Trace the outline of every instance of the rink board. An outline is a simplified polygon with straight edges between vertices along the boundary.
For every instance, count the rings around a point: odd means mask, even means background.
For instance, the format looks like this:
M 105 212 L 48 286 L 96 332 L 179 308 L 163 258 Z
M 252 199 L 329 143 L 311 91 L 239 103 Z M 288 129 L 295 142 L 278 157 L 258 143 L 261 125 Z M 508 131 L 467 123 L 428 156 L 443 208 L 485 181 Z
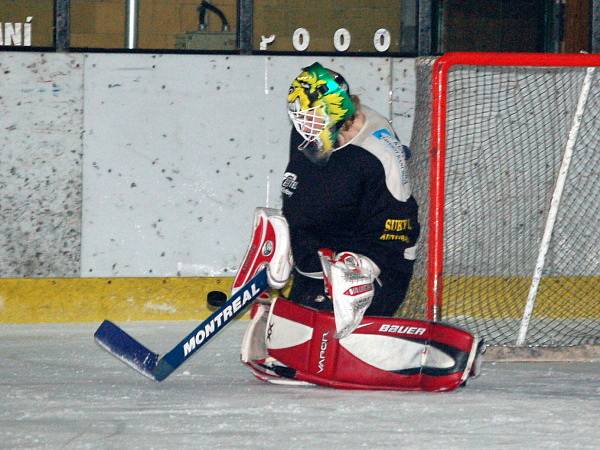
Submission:
M 118 321 L 157 320 L 193 320 L 206 318 L 210 313 L 205 300 L 207 293 L 213 290 L 229 292 L 232 281 L 232 277 L 149 277 L 145 278 L 80 278 L 0 279 L 0 323 L 83 322 L 101 321 L 107 318 Z M 531 280 L 524 277 L 470 277 L 450 276 L 444 278 L 444 292 L 443 307 L 445 316 L 463 315 L 486 319 L 521 319 Z M 553 318 L 600 319 L 600 277 L 557 277 L 546 280 L 540 288 L 534 313 L 537 317 Z M 590 293 L 586 300 L 575 309 L 571 303 L 575 301 L 566 294 L 565 285 L 569 285 L 570 289 Z
M 206 294 L 214 289 L 229 293 L 232 281 L 232 277 L 162 277 L 160 278 L 90 278 L 30 279 L 0 279 L 0 323 L 84 322 L 94 322 L 109 319 L 117 321 L 162 320 L 194 320 L 206 318 L 211 312 L 207 307 Z

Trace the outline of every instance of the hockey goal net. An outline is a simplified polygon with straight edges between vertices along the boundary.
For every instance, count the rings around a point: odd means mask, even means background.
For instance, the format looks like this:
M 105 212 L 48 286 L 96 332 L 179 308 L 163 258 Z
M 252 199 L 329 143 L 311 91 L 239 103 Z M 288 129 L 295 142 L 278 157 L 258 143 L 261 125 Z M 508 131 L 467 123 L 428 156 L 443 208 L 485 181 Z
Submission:
M 420 220 L 423 228 L 418 259 L 412 284 L 400 314 L 442 321 L 464 327 L 486 339 L 491 345 L 565 346 L 600 343 L 600 66 L 600 55 L 453 53 L 441 58 L 417 58 L 417 103 L 412 140 L 413 155 L 411 165 L 415 195 L 420 205 Z

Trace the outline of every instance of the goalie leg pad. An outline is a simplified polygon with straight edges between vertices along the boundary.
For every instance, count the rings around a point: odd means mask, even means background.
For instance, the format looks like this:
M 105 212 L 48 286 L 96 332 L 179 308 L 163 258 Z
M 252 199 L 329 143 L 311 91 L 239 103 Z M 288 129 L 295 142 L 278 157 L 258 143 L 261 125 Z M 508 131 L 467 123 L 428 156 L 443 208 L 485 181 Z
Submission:
M 382 317 L 365 317 L 359 327 L 350 335 L 341 339 L 335 339 L 335 320 L 332 313 L 312 309 L 278 298 L 273 304 L 269 313 L 266 342 L 268 354 L 295 371 L 294 379 L 336 388 L 441 391 L 452 390 L 462 385 L 471 372 L 477 341 L 471 334 L 461 329 L 431 322 Z
M 264 337 L 265 336 L 269 306 L 265 304 L 255 303 L 252 309 L 250 322 L 246 330 L 242 340 L 241 353 L 241 360 L 244 364 L 254 360 L 263 360 L 268 357 L 266 345 Z
M 311 385 L 311 383 L 294 379 L 295 370 L 288 367 L 278 361 L 274 358 L 268 355 L 266 346 L 267 326 L 267 320 L 270 307 L 270 303 L 254 303 L 251 313 L 251 319 L 243 337 L 241 351 L 240 359 L 257 379 L 274 384 L 297 385 Z
M 250 245 L 246 252 L 232 286 L 232 293 L 244 286 L 264 265 L 268 266 L 268 282 L 270 287 L 274 289 L 281 289 L 288 281 L 293 265 L 288 223 L 279 210 L 268 208 L 256 208 L 255 213 L 252 236 Z

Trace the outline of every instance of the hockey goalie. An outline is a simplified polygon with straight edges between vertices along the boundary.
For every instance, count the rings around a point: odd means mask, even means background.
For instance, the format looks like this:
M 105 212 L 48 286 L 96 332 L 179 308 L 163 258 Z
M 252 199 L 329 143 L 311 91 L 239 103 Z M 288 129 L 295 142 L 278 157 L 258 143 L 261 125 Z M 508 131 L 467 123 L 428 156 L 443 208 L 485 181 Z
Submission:
M 404 298 L 411 279 L 419 234 L 418 205 L 412 193 L 408 169 L 409 149 L 401 144 L 390 124 L 383 116 L 363 105 L 357 95 L 351 95 L 349 85 L 342 75 L 317 63 L 304 68 L 292 82 L 288 92 L 288 114 L 292 124 L 288 162 L 282 184 L 282 211 L 257 209 L 252 241 L 234 284 L 234 290 L 242 287 L 256 271 L 266 266 L 271 289 L 281 289 L 291 276 L 293 280 L 287 297 L 270 298 L 265 294 L 253 308 L 251 322 L 243 339 L 241 357 L 257 377 L 267 382 L 287 384 L 307 383 L 340 388 L 418 390 L 450 390 L 465 383 L 468 377 L 476 374 L 481 347 L 479 340 L 466 331 L 437 323 L 393 318 Z
M 469 377 L 478 376 L 483 347 L 482 342 L 465 330 L 439 323 L 390 317 L 364 315 L 370 304 L 378 277 L 378 269 L 374 262 L 362 255 L 350 252 L 336 253 L 329 249 L 320 249 L 319 256 L 322 266 L 323 292 L 333 311 L 308 307 L 279 296 L 272 296 L 267 292 L 263 293 L 251 309 L 251 319 L 242 341 L 241 359 L 258 379 L 275 384 L 300 385 L 304 384 L 353 389 L 448 391 L 464 385 Z M 273 292 L 286 286 L 294 268 L 294 262 L 291 254 L 288 223 L 279 210 L 257 208 L 254 222 L 252 240 L 233 285 L 233 291 L 243 286 L 258 270 L 267 267 L 268 282 Z

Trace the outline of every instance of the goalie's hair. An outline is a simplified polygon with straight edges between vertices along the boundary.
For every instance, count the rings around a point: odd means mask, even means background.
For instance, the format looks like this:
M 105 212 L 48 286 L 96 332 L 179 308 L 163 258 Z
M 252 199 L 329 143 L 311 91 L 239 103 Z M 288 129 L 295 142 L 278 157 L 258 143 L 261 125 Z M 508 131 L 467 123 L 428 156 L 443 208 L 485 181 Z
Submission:
M 361 111 L 361 103 L 360 98 L 356 95 L 350 95 L 351 99 L 355 107 L 355 113 L 343 123 L 341 129 L 342 133 L 347 131 L 351 128 L 356 117 Z

